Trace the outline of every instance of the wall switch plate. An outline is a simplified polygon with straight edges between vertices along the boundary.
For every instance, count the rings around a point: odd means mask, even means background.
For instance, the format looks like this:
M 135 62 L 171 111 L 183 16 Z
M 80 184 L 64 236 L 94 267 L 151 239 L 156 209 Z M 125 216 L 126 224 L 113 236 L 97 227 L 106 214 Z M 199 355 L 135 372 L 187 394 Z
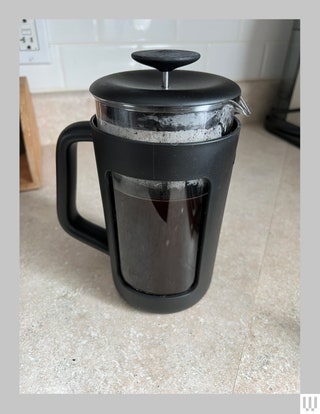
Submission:
M 19 23 L 19 56 L 20 64 L 41 64 L 50 63 L 50 56 L 45 21 L 36 19 L 21 19 Z

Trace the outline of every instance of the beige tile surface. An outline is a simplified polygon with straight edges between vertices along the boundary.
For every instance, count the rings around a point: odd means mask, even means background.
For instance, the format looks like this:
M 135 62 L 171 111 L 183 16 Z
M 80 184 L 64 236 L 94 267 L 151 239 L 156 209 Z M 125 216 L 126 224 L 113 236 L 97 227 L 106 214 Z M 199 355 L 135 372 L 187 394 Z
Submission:
M 295 393 L 299 388 L 299 344 L 300 332 L 299 317 L 300 295 L 300 277 L 298 264 L 300 260 L 300 242 L 299 227 L 291 224 L 299 222 L 299 154 L 294 147 L 289 146 L 286 150 L 286 154 L 272 216 L 260 272 L 260 276 L 253 310 L 250 331 L 244 347 L 235 388 L 236 393 L 258 392 L 265 393 Z M 288 379 L 284 383 L 283 378 Z
M 191 308 L 178 313 L 166 315 L 151 314 L 139 311 L 126 304 L 119 296 L 113 284 L 109 257 L 72 238 L 64 232 L 57 221 L 55 201 L 55 147 L 51 144 L 43 147 L 44 182 L 40 190 L 20 193 L 20 393 L 74 394 L 145 393 L 299 393 L 299 385 L 299 149 L 265 131 L 261 125 L 243 125 L 227 202 L 212 282 L 206 296 Z M 79 210 L 89 219 L 102 224 L 102 210 L 91 144 L 80 144 L 79 149 Z

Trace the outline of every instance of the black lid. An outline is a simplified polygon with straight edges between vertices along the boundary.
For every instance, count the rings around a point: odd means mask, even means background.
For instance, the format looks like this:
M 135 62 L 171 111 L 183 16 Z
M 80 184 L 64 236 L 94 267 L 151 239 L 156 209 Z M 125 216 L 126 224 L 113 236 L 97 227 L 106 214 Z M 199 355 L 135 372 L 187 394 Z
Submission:
M 195 52 L 171 50 L 152 50 L 132 53 L 132 57 L 136 60 L 159 70 L 141 70 L 121 72 L 105 76 L 95 81 L 90 87 L 90 91 L 98 101 L 103 101 L 112 106 L 131 108 L 154 108 L 164 107 L 169 108 L 194 107 L 208 105 L 215 105 L 233 99 L 237 99 L 241 94 L 241 89 L 236 83 L 224 77 L 204 72 L 180 70 L 173 70 L 177 67 L 192 63 L 201 56 Z

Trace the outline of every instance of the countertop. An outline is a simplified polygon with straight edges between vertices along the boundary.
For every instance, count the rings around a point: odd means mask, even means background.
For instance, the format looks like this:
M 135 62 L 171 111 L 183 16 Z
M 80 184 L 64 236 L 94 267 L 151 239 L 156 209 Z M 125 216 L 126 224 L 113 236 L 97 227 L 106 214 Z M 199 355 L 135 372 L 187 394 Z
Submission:
M 242 127 L 225 210 L 212 280 L 206 295 L 191 308 L 174 314 L 156 314 L 140 311 L 127 304 L 118 294 L 113 283 L 109 256 L 84 244 L 65 233 L 58 223 L 56 212 L 55 145 L 42 146 L 43 183 L 41 189 L 20 193 L 20 394 L 243 394 L 295 394 L 300 392 L 300 232 L 300 149 L 269 133 L 260 124 L 247 124 Z M 92 147 L 90 143 L 79 144 L 79 177 L 78 204 L 81 214 L 103 226 L 102 209 Z

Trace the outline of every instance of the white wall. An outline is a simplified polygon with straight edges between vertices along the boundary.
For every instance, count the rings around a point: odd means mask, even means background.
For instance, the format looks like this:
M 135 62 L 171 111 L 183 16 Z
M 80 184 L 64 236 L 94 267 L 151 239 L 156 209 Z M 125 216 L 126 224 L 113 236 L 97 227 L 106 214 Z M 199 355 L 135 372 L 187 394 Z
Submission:
M 47 92 L 56 91 L 87 90 L 94 80 L 107 74 L 121 71 L 147 68 L 131 60 L 131 53 L 136 50 L 154 48 L 171 48 L 195 50 L 201 54 L 200 60 L 189 66 L 189 70 L 198 70 L 212 72 L 239 81 L 266 79 L 280 79 L 292 26 L 292 20 L 215 20 L 203 19 L 199 20 L 181 19 L 132 19 L 128 20 L 120 19 L 46 19 L 46 23 L 51 59 L 51 64 L 20 65 L 20 76 L 27 76 L 31 92 Z

